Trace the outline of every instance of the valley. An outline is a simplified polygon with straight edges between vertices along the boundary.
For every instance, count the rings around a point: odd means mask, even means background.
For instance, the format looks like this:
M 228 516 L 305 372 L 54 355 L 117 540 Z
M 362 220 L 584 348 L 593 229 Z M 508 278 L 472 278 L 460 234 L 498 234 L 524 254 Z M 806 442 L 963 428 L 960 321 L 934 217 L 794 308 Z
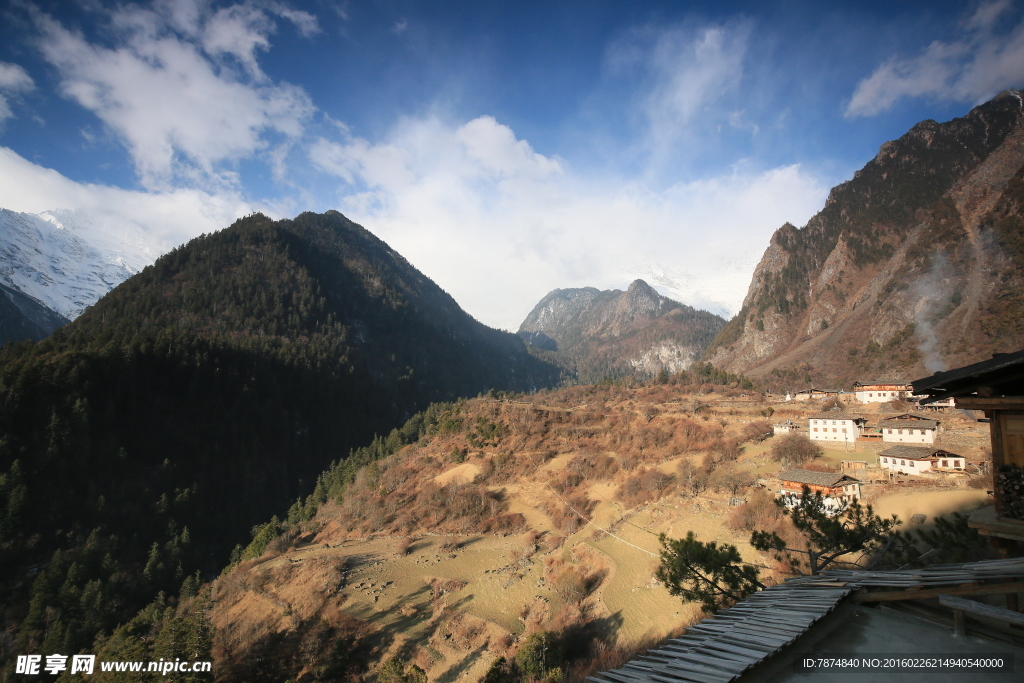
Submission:
M 0 662 L 5 678 L 23 652 L 94 652 L 109 659 L 213 658 L 216 681 L 337 681 L 574 680 L 611 667 L 702 618 L 700 603 L 683 601 L 658 580 L 662 535 L 730 545 L 771 585 L 808 568 L 754 548 L 753 531 L 773 532 L 800 552 L 808 543 L 774 502 L 789 469 L 806 480 L 855 477 L 864 501 L 903 522 L 902 531 L 955 527 L 956 543 L 933 543 L 930 562 L 994 552 L 955 515 L 987 504 L 993 486 L 990 428 L 972 411 L 927 412 L 909 400 L 855 404 L 851 383 L 885 378 L 900 382 L 1023 346 L 1024 117 L 1018 92 L 1008 91 L 950 122 L 924 121 L 882 149 L 801 228 L 786 224 L 773 234 L 737 316 L 729 321 L 663 296 L 641 279 L 622 291 L 582 287 L 553 290 L 536 304 L 515 334 L 484 326 L 387 243 L 335 210 L 277 221 L 257 212 L 156 258 L 134 231 L 91 230 L 76 213 L 3 214 L 4 231 L 0 371 Z M 938 419 L 937 446 L 967 463 L 915 474 L 882 465 L 884 419 Z M 918 537 L 895 551 L 846 559 L 910 565 L 927 542 Z M 558 653 L 558 672 L 527 671 L 536 649 Z M 818 440 L 810 421 L 831 419 L 833 441 Z M 841 443 L 837 418 L 867 430 Z
M 820 404 L 800 404 L 731 387 L 690 385 L 685 373 L 666 384 L 632 382 L 564 389 L 505 399 L 479 397 L 456 405 L 422 438 L 360 471 L 338 499 L 325 501 L 307 522 L 287 525 L 260 557 L 244 561 L 212 584 L 210 618 L 217 630 L 214 649 L 225 657 L 220 666 L 234 669 L 276 636 L 293 638 L 310 652 L 309 629 L 359 625 L 367 665 L 397 657 L 424 670 L 431 680 L 481 679 L 496 659 L 514 653 L 531 633 L 556 632 L 574 645 L 566 664 L 570 680 L 665 636 L 701 618 L 699 608 L 671 595 L 655 577 L 662 532 L 675 539 L 693 530 L 698 538 L 736 544 L 746 560 L 766 566 L 763 577 L 779 582 L 787 571 L 749 546 L 750 529 L 779 521 L 769 503 L 782 467 L 770 454 L 779 437 L 747 438 L 768 412 L 773 421 L 790 420 L 806 426 L 808 416 L 821 410 Z M 936 517 L 986 505 L 988 479 L 977 466 L 986 458 L 987 427 L 957 411 L 938 415 L 956 445 L 938 444 L 968 457 L 968 473 L 951 477 L 908 478 L 892 483 L 876 466 L 880 443 L 860 443 L 847 449 L 827 448 L 805 467 L 838 472 L 843 460 L 866 460 L 864 499 L 883 515 L 899 514 L 905 529 L 931 525 Z M 314 675 L 330 656 L 322 651 L 307 661 L 279 661 L 279 676 Z M 873 422 L 893 413 L 887 403 L 855 407 Z M 471 493 L 488 508 L 455 503 Z M 479 533 L 497 519 L 506 519 L 505 528 Z M 492 436 L 481 444 L 481 425 Z

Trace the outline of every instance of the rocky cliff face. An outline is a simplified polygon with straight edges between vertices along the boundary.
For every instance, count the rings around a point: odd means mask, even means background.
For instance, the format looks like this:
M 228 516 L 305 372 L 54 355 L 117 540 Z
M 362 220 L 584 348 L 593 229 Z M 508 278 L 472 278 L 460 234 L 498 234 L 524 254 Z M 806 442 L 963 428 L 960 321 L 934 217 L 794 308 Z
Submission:
M 560 364 L 579 381 L 588 382 L 635 373 L 655 374 L 661 370 L 677 372 L 690 366 L 725 323 L 723 319 L 705 311 L 700 311 L 662 296 L 642 280 L 635 280 L 626 291 L 589 288 L 554 290 L 541 300 L 521 325 L 518 334 L 532 346 Z
M 754 275 L 743 306 L 703 355 L 718 367 L 757 376 L 822 381 L 841 385 L 882 374 L 910 378 L 1024 346 L 1024 298 L 1021 294 L 1024 253 L 1024 124 L 1020 92 L 1007 91 L 961 118 L 945 123 L 923 121 L 898 140 L 885 143 L 875 157 L 849 181 L 833 189 L 824 208 L 801 229 L 787 224 L 776 231 Z

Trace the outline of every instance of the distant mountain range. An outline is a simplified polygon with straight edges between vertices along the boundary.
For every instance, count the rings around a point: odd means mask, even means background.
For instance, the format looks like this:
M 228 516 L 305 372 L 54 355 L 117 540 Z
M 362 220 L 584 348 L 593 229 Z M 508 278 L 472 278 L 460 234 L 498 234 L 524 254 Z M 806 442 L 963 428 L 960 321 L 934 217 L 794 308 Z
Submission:
M 153 262 L 160 252 L 139 226 L 107 217 L 101 219 L 82 211 L 56 210 L 36 214 L 20 213 L 0 208 L 0 283 L 6 296 L 0 299 L 0 344 L 10 340 L 41 339 L 58 327 L 75 318 L 115 286 Z
M 848 181 L 833 189 L 824 208 L 801 229 L 787 224 L 776 231 L 754 274 L 741 311 L 704 352 L 704 359 L 721 368 L 794 386 L 810 380 L 846 386 L 859 379 L 883 376 L 908 379 L 1024 346 L 1024 117 L 1020 92 L 1008 90 L 962 117 L 942 124 L 924 120 L 899 139 L 882 145 L 878 155 Z
M 661 371 L 676 372 L 687 369 L 699 356 L 725 324 L 725 320 L 714 314 L 696 309 L 663 296 L 642 280 L 635 280 L 626 291 L 585 288 L 553 290 L 537 304 L 521 325 L 517 334 L 525 340 L 543 357 L 561 365 L 572 378 L 581 383 L 593 383 L 605 378 L 636 374 L 651 376 Z

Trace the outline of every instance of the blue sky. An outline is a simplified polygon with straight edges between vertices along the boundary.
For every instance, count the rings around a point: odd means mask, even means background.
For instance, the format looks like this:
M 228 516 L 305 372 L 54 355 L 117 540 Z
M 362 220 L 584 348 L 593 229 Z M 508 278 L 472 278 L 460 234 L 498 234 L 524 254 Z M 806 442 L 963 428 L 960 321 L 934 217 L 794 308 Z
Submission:
M 553 287 L 623 287 L 638 276 L 685 302 L 729 316 L 738 310 L 753 270 L 773 231 L 786 220 L 800 226 L 823 205 L 828 191 L 873 157 L 880 145 L 925 118 L 949 120 L 1008 87 L 1024 87 L 1024 21 L 1021 4 L 1003 0 L 963 3 L 662 2 L 448 3 L 250 0 L 241 3 L 180 0 L 134 3 L 7 0 L 0 3 L 0 207 L 23 211 L 76 208 L 139 223 L 163 250 L 257 209 L 281 217 L 336 208 L 377 234 L 453 295 L 468 312 L 487 324 L 514 330 L 536 302 Z

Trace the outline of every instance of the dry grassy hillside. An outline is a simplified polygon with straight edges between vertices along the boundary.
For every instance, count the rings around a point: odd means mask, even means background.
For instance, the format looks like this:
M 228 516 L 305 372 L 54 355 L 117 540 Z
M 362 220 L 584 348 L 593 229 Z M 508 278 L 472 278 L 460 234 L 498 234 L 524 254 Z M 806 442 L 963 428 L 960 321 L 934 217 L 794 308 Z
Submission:
M 479 398 L 456 405 L 445 414 L 428 436 L 359 472 L 339 501 L 322 505 L 312 519 L 274 539 L 261 557 L 238 564 L 213 585 L 211 618 L 218 631 L 214 654 L 224 680 L 334 680 L 368 671 L 389 680 L 380 666 L 393 658 L 421 667 L 432 681 L 479 680 L 498 657 L 511 657 L 530 634 L 551 630 L 567 648 L 565 677 L 575 680 L 588 670 L 607 668 L 634 648 L 682 628 L 699 617 L 699 609 L 672 596 L 655 579 L 659 532 L 679 538 L 691 529 L 701 539 L 736 543 L 746 560 L 766 564 L 766 577 L 778 581 L 788 570 L 761 556 L 746 543 L 753 528 L 789 531 L 770 499 L 771 475 L 781 468 L 770 456 L 767 417 L 799 420 L 820 406 L 775 404 L 758 394 L 669 385 L 576 387 L 509 400 Z M 951 488 L 929 486 L 928 514 L 976 506 L 985 494 L 962 481 Z M 958 438 L 973 440 L 969 455 L 977 457 L 986 437 L 964 418 L 950 415 L 945 422 L 963 421 Z M 828 451 L 810 468 L 833 469 L 844 458 L 874 460 L 873 454 Z M 901 513 L 914 508 L 914 500 L 885 501 L 905 494 L 880 485 L 871 495 Z

